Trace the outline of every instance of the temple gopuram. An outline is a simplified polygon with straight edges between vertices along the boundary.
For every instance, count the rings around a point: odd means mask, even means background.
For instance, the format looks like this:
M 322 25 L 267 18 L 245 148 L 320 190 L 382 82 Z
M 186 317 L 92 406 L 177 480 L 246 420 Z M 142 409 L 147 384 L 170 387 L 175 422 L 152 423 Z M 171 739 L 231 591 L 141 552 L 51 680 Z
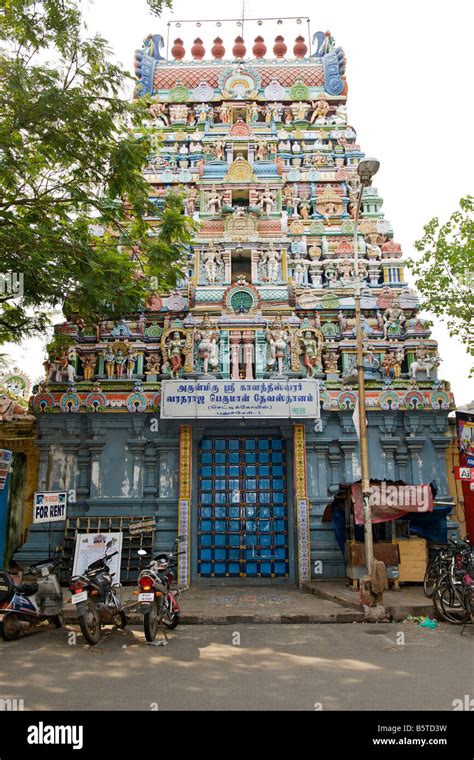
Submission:
M 168 55 L 161 35 L 149 35 L 135 55 L 136 97 L 151 99 L 145 129 L 153 131 L 153 150 L 144 171 L 157 208 L 170 190 L 185 193 L 186 214 L 199 224 L 192 245 L 183 252 L 183 275 L 174 293 L 153 293 L 141 312 L 89 327 L 79 320 L 55 328 L 74 339 L 67 356 L 47 362 L 47 375 L 30 402 L 38 424 L 39 490 L 68 492 L 67 521 L 58 525 L 55 537 L 70 557 L 77 531 L 123 531 L 122 580 L 133 580 L 139 567 L 135 549 L 147 539 L 157 550 L 170 550 L 177 533 L 187 536 L 187 553 L 180 558 L 180 582 L 214 579 L 245 583 L 253 579 L 301 584 L 312 577 L 345 577 L 347 564 L 327 509 L 344 487 L 360 482 L 359 440 L 356 425 L 357 392 L 354 241 L 356 237 L 361 296 L 365 383 L 371 478 L 382 482 L 431 485 L 434 517 L 446 528 L 452 503 L 447 480 L 448 414 L 454 407 L 449 385 L 438 378 L 439 355 L 427 321 L 420 317 L 418 297 L 404 280 L 404 253 L 382 209 L 383 199 L 374 185 L 364 189 L 357 231 L 354 216 L 360 185 L 358 166 L 364 155 L 347 110 L 346 56 L 328 32 L 310 37 L 237 39 L 227 44 L 218 36 L 207 51 L 200 37 L 186 45 L 181 38 L 170 39 Z M 33 526 L 16 559 L 26 561 L 43 556 L 48 542 L 42 526 Z M 155 526 L 138 539 L 129 524 L 145 521 Z

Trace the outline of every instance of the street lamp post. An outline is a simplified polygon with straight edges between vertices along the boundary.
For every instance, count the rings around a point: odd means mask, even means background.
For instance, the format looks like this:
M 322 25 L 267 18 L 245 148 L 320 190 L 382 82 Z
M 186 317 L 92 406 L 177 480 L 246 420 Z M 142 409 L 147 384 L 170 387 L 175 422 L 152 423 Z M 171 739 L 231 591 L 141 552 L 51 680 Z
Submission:
M 371 577 L 373 554 L 372 520 L 370 502 L 370 478 L 367 431 L 366 415 L 363 337 L 361 321 L 361 280 L 359 276 L 358 239 L 358 224 L 363 192 L 365 187 L 369 186 L 380 165 L 377 159 L 364 159 L 359 163 L 358 172 L 360 179 L 360 185 L 354 222 L 354 257 L 355 287 L 355 307 L 358 381 L 359 429 L 362 490 L 363 504 L 365 553 L 366 558 L 367 580 Z

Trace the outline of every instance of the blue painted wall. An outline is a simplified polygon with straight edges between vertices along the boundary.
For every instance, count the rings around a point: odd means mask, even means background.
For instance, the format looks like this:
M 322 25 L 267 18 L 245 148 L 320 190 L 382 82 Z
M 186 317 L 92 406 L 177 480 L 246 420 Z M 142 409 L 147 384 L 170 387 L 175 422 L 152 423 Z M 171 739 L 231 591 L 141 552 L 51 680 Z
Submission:
M 69 516 L 154 515 L 157 521 L 156 549 L 170 549 L 177 532 L 178 502 L 179 423 L 159 421 L 157 431 L 152 430 L 150 422 L 157 417 L 147 414 L 118 413 L 114 414 L 80 414 L 38 415 L 40 461 L 38 490 L 76 489 L 77 502 L 68 509 Z M 413 411 L 405 412 L 368 412 L 369 448 L 371 475 L 374 479 L 399 479 L 412 484 L 437 482 L 438 496 L 450 501 L 446 474 L 445 451 L 449 444 L 447 414 L 443 411 Z M 322 412 L 322 432 L 315 432 L 311 424 L 307 423 L 307 470 L 312 560 L 323 560 L 323 576 L 328 577 L 344 577 L 344 563 L 330 523 L 322 523 L 323 511 L 343 483 L 350 483 L 360 478 L 358 459 L 359 442 L 353 425 L 351 411 Z M 32 525 L 27 542 L 16 555 L 16 560 L 25 562 L 42 557 L 47 550 L 47 535 Z M 286 440 L 289 454 L 288 483 L 290 498 L 292 491 L 292 425 L 259 421 L 258 433 L 275 428 Z M 194 427 L 194 448 L 206 431 L 243 435 L 243 427 L 237 423 L 232 430 L 227 420 L 205 427 L 202 423 Z M 296 581 L 296 527 L 294 499 L 289 498 L 290 549 L 293 560 L 292 576 Z M 197 488 L 194 483 L 191 522 L 195 526 L 196 498 Z M 195 541 L 193 537 L 191 549 L 195 565 Z M 59 531 L 54 539 L 60 541 L 63 535 Z

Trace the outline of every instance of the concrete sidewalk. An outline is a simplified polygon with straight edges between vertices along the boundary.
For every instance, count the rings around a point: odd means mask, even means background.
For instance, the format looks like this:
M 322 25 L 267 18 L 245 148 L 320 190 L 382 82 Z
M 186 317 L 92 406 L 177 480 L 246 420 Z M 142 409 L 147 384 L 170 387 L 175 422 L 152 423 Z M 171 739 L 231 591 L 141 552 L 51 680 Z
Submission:
M 289 586 L 270 585 L 266 586 L 206 586 L 195 584 L 181 596 L 182 624 L 228 625 L 249 623 L 258 624 L 290 623 L 311 624 L 364 622 L 364 612 L 357 593 L 352 592 L 344 580 L 311 582 L 305 583 L 302 590 Z M 425 597 L 421 586 L 403 588 L 400 592 L 388 591 L 384 596 L 385 606 L 391 620 L 401 621 L 408 615 L 434 615 L 431 601 Z M 136 587 L 126 586 L 123 590 L 126 612 L 131 623 L 142 624 L 142 618 L 137 609 Z M 72 619 L 76 616 L 73 607 L 68 601 L 71 593 L 65 589 L 65 618 Z
M 404 620 L 408 615 L 417 616 L 429 616 L 434 618 L 435 614 L 431 599 L 427 598 L 424 593 L 422 584 L 404 585 L 399 591 L 391 590 L 384 592 L 384 606 L 391 621 L 398 622 Z M 337 580 L 333 581 L 311 581 L 303 584 L 303 589 L 319 598 L 334 602 L 357 611 L 363 610 L 359 597 L 359 593 L 351 590 L 344 580 Z

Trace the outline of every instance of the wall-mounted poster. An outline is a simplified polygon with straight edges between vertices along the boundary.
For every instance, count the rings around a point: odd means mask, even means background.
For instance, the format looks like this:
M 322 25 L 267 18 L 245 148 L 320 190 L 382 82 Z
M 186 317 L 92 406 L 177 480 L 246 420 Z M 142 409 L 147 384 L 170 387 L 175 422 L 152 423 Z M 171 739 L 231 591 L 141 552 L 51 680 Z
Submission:
M 5 487 L 12 460 L 13 453 L 9 450 L 4 449 L 0 449 L 0 490 L 3 490 Z
M 72 575 L 82 574 L 92 562 L 104 557 L 106 553 L 109 555 L 119 552 L 113 556 L 108 564 L 114 583 L 120 582 L 120 571 L 122 547 L 122 533 L 90 533 L 82 534 L 78 533 L 76 537 L 76 542 Z M 106 545 L 110 542 L 109 546 Z

